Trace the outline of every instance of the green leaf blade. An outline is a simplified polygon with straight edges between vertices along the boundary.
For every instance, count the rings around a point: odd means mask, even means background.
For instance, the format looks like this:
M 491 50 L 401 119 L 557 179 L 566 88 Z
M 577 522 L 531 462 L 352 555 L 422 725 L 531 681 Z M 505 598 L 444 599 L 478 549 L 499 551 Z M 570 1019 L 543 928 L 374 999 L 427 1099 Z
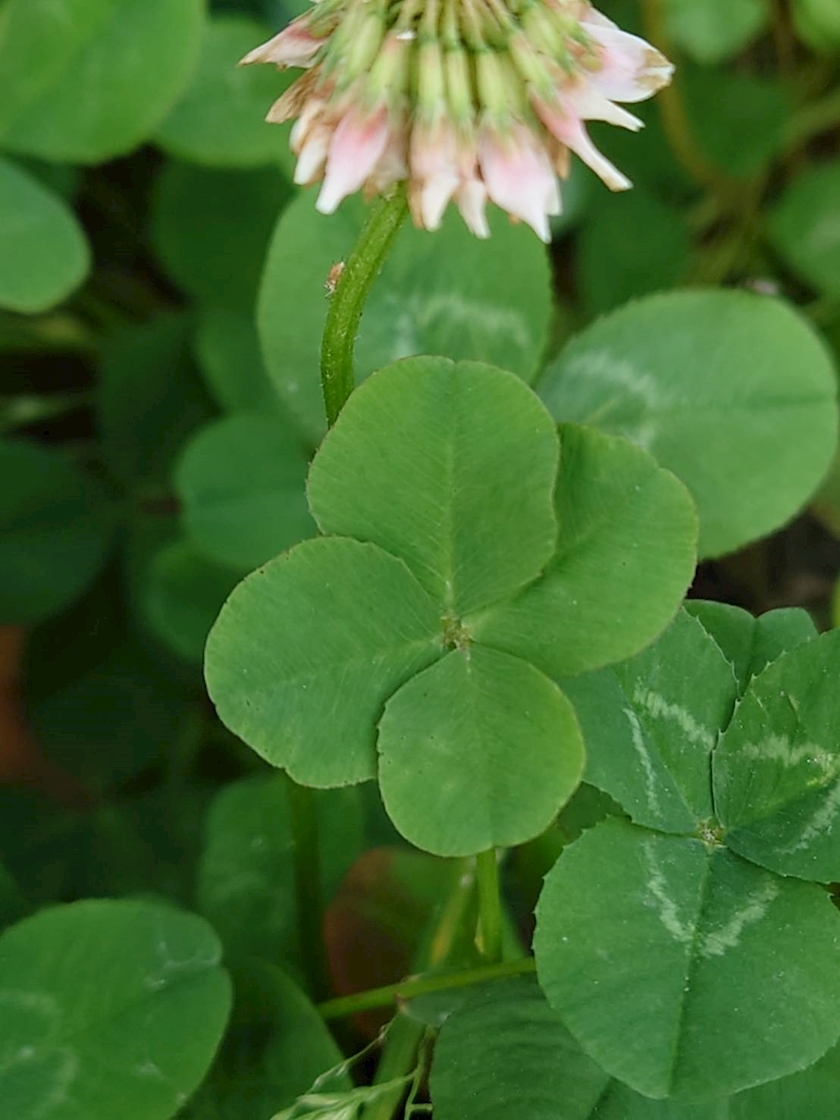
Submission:
M 594 675 L 574 678 L 564 684 L 580 720 L 587 749 L 586 780 L 611 795 L 638 824 L 669 833 L 693 833 L 711 826 L 713 811 L 710 771 L 711 759 L 721 729 L 728 724 L 737 697 L 733 672 L 719 649 L 698 622 L 682 611 L 655 644 L 629 661 Z
M 301 784 L 329 787 L 356 783 L 375 776 L 375 725 L 386 699 L 406 680 L 436 659 L 443 649 L 439 611 L 401 561 L 373 545 L 339 538 L 321 538 L 304 542 L 246 578 L 230 596 L 208 639 L 205 663 L 207 686 L 223 722 L 273 765 L 283 767 Z
M 557 550 L 541 578 L 512 601 L 466 620 L 477 641 L 531 661 L 554 679 L 570 676 L 627 658 L 654 639 L 673 617 L 694 573 L 697 518 L 686 490 L 671 473 L 663 470 L 645 453 L 627 443 L 575 425 L 561 428 L 561 461 L 554 503 L 560 528 Z
M 442 856 L 472 855 L 490 848 L 518 845 L 543 832 L 573 792 L 583 774 L 583 745 L 572 707 L 557 687 L 532 666 L 515 658 L 475 645 L 466 651 L 454 651 L 404 685 L 388 702 L 379 729 L 379 777 L 383 801 L 397 828 L 415 845 Z
M 206 1072 L 222 1034 L 230 1008 L 230 982 L 219 964 L 220 946 L 210 927 L 200 918 L 171 908 L 142 902 L 101 900 L 80 902 L 43 911 L 6 931 L 0 939 L 0 1002 L 4 1009 L 0 1024 L 0 1086 L 5 1106 L 19 1120 L 33 1120 L 50 1114 L 58 1120 L 110 1120 L 117 1113 L 126 1120 L 167 1120 L 195 1088 Z
M 817 629 L 807 612 L 798 608 L 783 608 L 770 611 L 756 618 L 742 609 L 720 602 L 697 600 L 688 600 L 684 608 L 699 621 L 716 642 L 734 670 L 739 688 L 739 695 L 743 694 L 753 677 L 761 673 L 771 663 L 788 651 L 817 636 Z
M 188 87 L 157 129 L 155 139 L 165 151 L 186 162 L 219 167 L 250 167 L 279 162 L 285 138 L 278 128 L 267 123 L 264 118 L 271 105 L 291 83 L 291 78 L 269 67 L 237 67 L 241 58 L 258 43 L 271 37 L 271 31 L 266 24 L 241 14 L 224 14 L 209 17 L 204 30 L 199 61 Z
M 837 441 L 836 378 L 829 353 L 808 322 L 780 300 L 732 290 L 675 292 L 635 302 L 600 320 L 576 337 L 546 372 L 537 389 L 557 419 L 595 425 L 603 431 L 626 437 L 644 448 L 685 483 L 697 503 L 700 519 L 700 554 L 706 558 L 728 552 L 784 524 L 812 494 L 828 469 Z
M 444 612 L 457 618 L 511 594 L 537 575 L 554 550 L 557 529 L 551 500 L 559 453 L 554 424 L 533 393 L 514 375 L 475 363 L 452 363 L 440 358 L 408 359 L 375 373 L 351 398 L 313 461 L 308 485 L 309 501 L 322 531 L 371 541 L 403 559 Z
M 614 819 L 598 825 L 565 851 L 548 877 L 539 905 L 535 950 L 540 982 L 549 1000 L 586 1052 L 609 1072 L 648 1097 L 718 1098 L 806 1067 L 827 1051 L 840 1033 L 839 979 L 827 977 L 823 962 L 840 951 L 840 920 L 826 893 L 814 885 L 779 877 L 726 851 L 691 838 L 655 834 Z
M 430 1080 L 430 1092 L 438 1120 L 495 1120 L 502 1115 L 507 1120 L 588 1120 L 610 1078 L 583 1053 L 547 1003 L 533 979 L 498 982 L 470 994 L 445 1021 L 437 1041 Z
M 726 828 L 726 845 L 757 863 L 779 873 L 827 883 L 840 876 L 840 750 L 837 740 L 837 681 L 840 670 L 840 632 L 833 631 L 797 647 L 773 663 L 751 683 L 713 758 L 715 801 L 720 821 Z

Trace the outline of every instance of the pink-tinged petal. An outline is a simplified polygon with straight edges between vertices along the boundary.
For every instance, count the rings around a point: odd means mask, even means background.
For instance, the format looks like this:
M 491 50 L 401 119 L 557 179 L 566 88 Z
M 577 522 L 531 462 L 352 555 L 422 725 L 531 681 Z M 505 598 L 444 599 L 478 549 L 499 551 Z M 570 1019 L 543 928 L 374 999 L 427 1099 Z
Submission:
M 388 114 L 384 106 L 366 115 L 353 107 L 341 119 L 335 129 L 330 143 L 323 186 L 315 207 L 322 213 L 333 213 L 344 198 L 358 190 L 371 174 L 385 150 L 389 134 Z
M 565 114 L 543 102 L 535 101 L 534 107 L 543 122 L 554 137 L 577 154 L 602 180 L 612 191 L 622 191 L 628 189 L 633 185 L 593 144 L 581 120 L 571 113 Z
M 247 65 L 255 63 L 272 63 L 281 68 L 288 67 L 297 67 L 306 68 L 311 66 L 317 53 L 324 43 L 324 39 L 314 37 L 308 29 L 308 14 L 295 20 L 280 33 L 251 51 L 242 58 L 239 65 Z
M 397 183 L 408 178 L 406 129 L 392 121 L 390 125 L 387 142 L 384 151 L 364 185 L 365 196 L 369 198 L 388 191 Z
M 455 201 L 462 217 L 469 230 L 477 237 L 481 239 L 486 239 L 490 237 L 490 231 L 485 212 L 487 193 L 485 186 L 478 178 L 464 179 L 455 194 Z
M 294 82 L 272 105 L 265 119 L 270 123 L 283 123 L 305 112 L 312 97 L 311 91 L 312 85 L 312 73 L 303 76 Z
M 299 155 L 311 129 L 324 116 L 328 104 L 327 99 L 312 95 L 305 102 L 298 118 L 291 131 L 290 138 L 290 148 L 294 153 Z
M 318 181 L 322 178 L 333 133 L 332 127 L 320 121 L 310 129 L 300 149 L 294 175 L 294 181 L 297 185 L 306 186 Z
M 563 88 L 558 96 L 565 107 L 581 120 L 592 120 L 603 121 L 635 132 L 644 127 L 644 122 L 626 110 L 610 101 L 590 82 L 584 80 L 576 85 Z
M 489 198 L 501 208 L 525 222 L 547 243 L 550 239 L 549 216 L 560 213 L 560 200 L 556 177 L 545 150 L 529 130 L 522 125 L 515 125 L 508 136 L 503 137 L 489 128 L 483 129 L 479 139 L 479 164 Z
M 579 18 L 581 23 L 590 23 L 609 28 L 616 28 L 618 25 L 593 7 L 587 5 L 586 8 Z
M 590 23 L 581 25 L 600 48 L 601 68 L 590 75 L 589 80 L 608 100 L 631 103 L 645 100 L 671 81 L 674 67 L 663 55 L 644 40 L 617 29 Z
M 412 213 L 416 224 L 428 230 L 439 229 L 446 207 L 457 189 L 462 176 L 458 164 L 458 146 L 454 129 L 442 118 L 432 124 L 417 123 L 412 132 L 409 155 L 412 181 L 417 185 L 412 195 Z M 470 163 L 474 168 L 474 157 Z

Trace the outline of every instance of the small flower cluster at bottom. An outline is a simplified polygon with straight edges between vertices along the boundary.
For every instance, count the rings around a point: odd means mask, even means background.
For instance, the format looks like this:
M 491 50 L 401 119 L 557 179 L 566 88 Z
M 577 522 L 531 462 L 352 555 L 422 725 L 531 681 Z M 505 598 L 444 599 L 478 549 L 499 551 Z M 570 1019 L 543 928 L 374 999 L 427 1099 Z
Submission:
M 597 119 L 636 131 L 642 122 L 615 103 L 644 101 L 670 80 L 672 65 L 643 39 L 624 32 L 584 0 L 316 0 L 313 8 L 242 60 L 307 70 L 270 109 L 267 120 L 280 123 L 297 117 L 290 140 L 298 160 L 294 179 L 300 186 L 324 180 L 316 207 L 331 214 L 346 196 L 362 188 L 370 197 L 406 180 L 412 216 L 418 227 L 437 230 L 449 201 L 454 201 L 470 230 L 480 238 L 490 235 L 484 208 L 488 199 L 549 241 L 549 218 L 562 210 L 557 178 L 568 176 L 570 150 L 584 160 L 613 191 L 632 185 L 594 146 L 583 122 Z

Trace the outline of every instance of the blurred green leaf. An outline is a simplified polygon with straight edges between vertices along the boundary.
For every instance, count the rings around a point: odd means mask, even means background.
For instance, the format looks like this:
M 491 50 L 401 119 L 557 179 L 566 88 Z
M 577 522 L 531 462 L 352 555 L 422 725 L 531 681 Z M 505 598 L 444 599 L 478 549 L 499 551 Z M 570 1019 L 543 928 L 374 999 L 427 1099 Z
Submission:
M 190 360 L 189 345 L 189 321 L 182 315 L 161 315 L 140 326 L 127 328 L 110 337 L 104 349 L 97 395 L 97 407 L 105 462 L 118 480 L 130 487 L 145 487 L 151 493 L 157 488 L 167 487 L 174 458 L 187 434 L 212 414 L 212 405 L 206 395 Z
M 157 130 L 155 140 L 170 154 L 188 162 L 218 167 L 252 167 L 279 162 L 281 150 L 289 144 L 286 130 L 267 123 L 264 119 L 271 105 L 291 83 L 293 75 L 279 73 L 273 66 L 238 67 L 238 63 L 247 52 L 272 35 L 267 25 L 244 15 L 231 14 L 211 17 L 205 26 L 199 63 L 190 85 Z
M 299 957 L 293 838 L 288 793 L 288 779 L 283 775 L 260 775 L 233 782 L 216 795 L 208 810 L 204 826 L 204 845 L 198 869 L 196 892 L 197 906 L 217 928 L 230 955 L 240 961 L 254 956 L 295 968 Z M 356 789 L 319 792 L 315 797 L 321 837 L 322 903 L 327 904 L 363 845 L 360 803 Z
M 31 442 L 6 440 L 0 444 L 0 620 L 9 623 L 33 623 L 66 608 L 92 582 L 103 563 L 112 539 L 115 512 L 106 490 L 95 478 L 73 465 L 61 452 Z
M 315 535 L 316 526 L 308 510 L 305 489 L 307 462 L 296 432 L 277 415 L 238 414 L 210 423 L 193 436 L 184 448 L 175 470 L 175 485 L 182 507 L 182 524 L 194 546 L 214 562 L 242 572 L 256 568 L 304 538 Z
M 286 409 L 267 374 L 260 350 L 259 341 L 253 317 L 249 312 L 210 307 L 199 312 L 194 342 L 195 356 L 209 390 L 219 407 L 227 412 L 275 412 L 285 417 Z
M 769 9 L 764 0 L 665 0 L 664 7 L 669 30 L 675 42 L 688 54 L 700 63 L 714 63 L 728 59 L 746 47 L 764 28 L 768 21 Z
M 241 577 L 242 571 L 218 564 L 203 555 L 188 541 L 176 540 L 156 551 L 148 569 L 143 597 L 143 613 L 148 626 L 168 647 L 185 660 L 198 666 L 202 664 L 207 636 L 225 600 Z
M 17 312 L 35 313 L 43 311 L 61 301 L 83 281 L 90 267 L 90 251 L 82 228 L 64 202 L 11 162 L 0 158 L 0 307 Z
M 688 229 L 682 211 L 663 202 L 640 188 L 621 196 L 608 195 L 600 189 L 593 200 L 579 235 L 579 264 L 578 279 L 585 306 L 591 314 L 609 311 L 630 299 L 676 285 L 687 271 L 691 247 Z
M 223 1032 L 230 1007 L 230 983 L 219 964 L 220 946 L 211 928 L 201 919 L 168 906 L 129 901 L 100 900 L 47 909 L 9 929 L 0 938 L 0 997 L 4 1010 L 0 1025 L 0 1086 L 5 1106 L 17 1120 L 35 1120 L 48 1114 L 60 1120 L 83 1116 L 88 1120 L 167 1120 L 202 1080 Z
M 53 0 L 47 5 L 26 0 L 7 0 L 0 40 L 0 102 L 5 102 L 8 85 L 12 107 L 0 114 L 0 140 L 8 149 L 60 162 L 97 163 L 129 152 L 152 133 L 188 80 L 197 59 L 204 17 L 204 0 Z
M 834 160 L 808 168 L 789 185 L 770 216 L 770 234 L 774 246 L 791 267 L 818 290 L 833 296 L 840 296 L 840 160 Z
M 250 311 L 253 307 L 267 249 L 267 242 L 277 217 L 290 195 L 291 186 L 278 168 L 268 167 L 247 171 L 237 171 L 203 168 L 173 161 L 164 168 L 156 186 L 151 217 L 152 240 L 166 269 L 176 283 L 201 304 L 216 308 Z

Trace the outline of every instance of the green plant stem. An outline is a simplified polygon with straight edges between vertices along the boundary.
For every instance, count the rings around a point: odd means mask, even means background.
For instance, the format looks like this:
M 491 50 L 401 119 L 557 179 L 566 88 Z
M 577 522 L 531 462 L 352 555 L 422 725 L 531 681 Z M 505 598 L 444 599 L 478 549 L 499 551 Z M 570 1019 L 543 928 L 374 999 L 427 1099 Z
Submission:
M 320 847 L 315 795 L 312 789 L 296 784 L 290 778 L 287 782 L 292 836 L 298 928 L 303 969 L 311 995 L 317 1001 L 327 990 L 327 971 L 322 926 Z
M 365 1011 L 386 1007 L 395 1003 L 434 993 L 453 990 L 534 972 L 536 966 L 533 957 L 525 957 L 518 960 L 498 963 L 456 972 L 411 978 L 398 983 L 335 999 L 320 1004 L 318 1009 L 325 1020 L 334 1020 Z
M 353 353 L 359 324 L 368 295 L 407 212 L 407 196 L 404 186 L 400 186 L 390 198 L 382 198 L 377 201 L 346 262 L 330 302 L 321 348 L 321 380 L 328 426 L 332 426 L 354 388 L 354 372 Z
M 389 1027 L 386 1045 L 374 1077 L 374 1084 L 383 1085 L 391 1081 L 401 1082 L 363 1110 L 363 1120 L 390 1120 L 406 1094 L 407 1086 L 403 1079 L 410 1074 L 416 1065 L 418 1049 L 423 1039 L 426 1029 L 423 1024 L 405 1016 L 398 1016 Z
M 422 971 L 443 966 L 451 955 L 463 925 L 465 916 L 473 901 L 475 889 L 475 860 L 463 859 L 454 864 L 452 883 L 441 908 L 429 924 L 416 958 L 418 968 Z M 417 1064 L 417 1053 L 426 1033 L 424 1026 L 404 1016 L 398 1015 L 390 1024 L 384 1050 L 375 1077 L 376 1084 L 410 1077 Z M 391 1120 L 405 1095 L 405 1084 L 367 1107 L 363 1114 L 363 1120 Z M 370 993 L 360 994 L 331 1001 L 321 1007 L 333 1007 L 365 997 Z M 396 998 L 391 989 L 403 986 L 393 985 L 388 987 L 391 996 L 374 1006 L 386 1007 L 394 1003 Z M 381 995 L 386 989 L 376 989 Z
M 391 196 L 377 200 L 343 269 L 330 303 L 321 346 L 321 377 L 328 427 L 333 425 L 354 388 L 353 353 L 359 322 L 371 288 L 407 211 L 407 195 L 403 186 Z M 289 782 L 299 932 L 304 971 L 314 999 L 325 992 L 327 971 L 322 932 L 320 848 L 318 823 L 313 790 Z
M 479 900 L 479 923 L 480 951 L 489 964 L 496 964 L 502 960 L 502 911 L 499 876 L 499 869 L 495 849 L 491 849 L 477 855 L 477 876 Z

